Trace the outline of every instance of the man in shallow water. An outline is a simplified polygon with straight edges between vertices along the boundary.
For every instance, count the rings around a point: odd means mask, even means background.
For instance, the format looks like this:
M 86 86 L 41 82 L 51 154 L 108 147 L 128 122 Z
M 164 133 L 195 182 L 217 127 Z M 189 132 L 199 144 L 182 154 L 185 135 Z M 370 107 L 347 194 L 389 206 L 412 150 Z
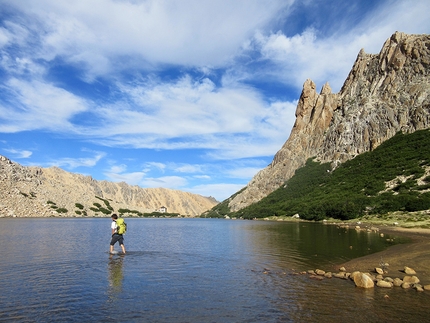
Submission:
M 118 218 L 117 214 L 113 214 L 111 218 L 112 218 L 111 228 L 112 238 L 110 244 L 110 253 L 112 254 L 114 251 L 114 246 L 116 242 L 118 242 L 122 249 L 122 251 L 125 255 L 126 252 L 124 244 L 124 240 L 123 235 L 118 233 L 117 231 L 118 227 L 116 223 L 116 221 Z

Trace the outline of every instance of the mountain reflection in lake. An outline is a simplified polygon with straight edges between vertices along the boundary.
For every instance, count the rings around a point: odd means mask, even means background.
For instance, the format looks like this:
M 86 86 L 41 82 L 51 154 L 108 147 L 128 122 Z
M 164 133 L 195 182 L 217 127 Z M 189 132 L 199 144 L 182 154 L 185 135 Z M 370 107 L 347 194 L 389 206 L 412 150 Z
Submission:
M 369 290 L 356 289 L 352 282 L 339 279 L 311 280 L 307 275 L 293 275 L 294 272 L 311 269 L 333 270 L 335 265 L 355 257 L 382 250 L 388 246 L 387 237 L 381 238 L 378 234 L 341 229 L 335 226 L 312 223 L 298 223 L 202 219 L 127 219 L 128 229 L 125 240 L 128 253 L 124 255 L 109 255 L 110 219 L 52 218 L 22 219 L 0 219 L 1 264 L 0 322 L 264 322 L 421 322 L 429 313 L 429 295 L 411 290 L 377 288 Z

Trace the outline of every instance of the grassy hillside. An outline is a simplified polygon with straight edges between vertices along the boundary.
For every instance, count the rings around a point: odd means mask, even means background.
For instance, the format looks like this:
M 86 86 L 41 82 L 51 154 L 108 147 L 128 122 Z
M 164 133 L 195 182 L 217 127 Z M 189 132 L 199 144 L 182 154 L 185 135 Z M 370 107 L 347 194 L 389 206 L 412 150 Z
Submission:
M 395 211 L 406 211 L 410 212 L 430 209 L 430 177 L 429 173 L 430 165 L 430 130 L 423 130 L 410 134 L 398 134 L 391 139 L 385 142 L 373 151 L 362 154 L 331 171 L 330 164 L 321 164 L 308 160 L 305 166 L 297 170 L 294 176 L 281 187 L 259 202 L 249 206 L 235 213 L 228 213 L 228 201 L 223 202 L 204 215 L 207 216 L 222 216 L 226 214 L 237 217 L 248 218 L 260 218 L 270 216 L 291 216 L 298 213 L 302 219 L 319 220 L 330 217 L 344 220 L 356 218 L 368 214 L 382 214 Z

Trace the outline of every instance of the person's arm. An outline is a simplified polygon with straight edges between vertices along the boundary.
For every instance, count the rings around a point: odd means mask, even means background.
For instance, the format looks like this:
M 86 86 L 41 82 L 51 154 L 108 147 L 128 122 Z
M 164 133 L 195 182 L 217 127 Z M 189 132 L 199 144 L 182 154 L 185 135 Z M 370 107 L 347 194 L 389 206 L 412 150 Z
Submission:
M 115 221 L 112 221 L 111 228 L 112 234 L 111 232 L 112 236 L 116 231 L 116 226 L 117 228 L 116 223 Z

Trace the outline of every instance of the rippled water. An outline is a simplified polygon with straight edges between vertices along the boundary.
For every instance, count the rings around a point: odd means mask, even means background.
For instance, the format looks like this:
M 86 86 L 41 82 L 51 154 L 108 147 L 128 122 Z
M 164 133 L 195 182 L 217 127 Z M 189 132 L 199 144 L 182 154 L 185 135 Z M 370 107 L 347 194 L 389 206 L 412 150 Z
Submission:
M 354 287 L 353 282 L 337 279 L 315 281 L 304 275 L 293 275 L 295 271 L 319 268 L 329 270 L 335 265 L 355 257 L 384 249 L 388 242 L 375 234 L 345 230 L 319 224 L 201 219 L 127 219 L 128 227 L 125 242 L 128 253 L 124 256 L 108 254 L 110 235 L 110 219 L 40 218 L 36 219 L 0 219 L 0 287 L 0 322 L 276 322 L 425 322 L 429 316 L 430 293 L 418 293 L 414 290 L 382 289 L 363 290 Z

